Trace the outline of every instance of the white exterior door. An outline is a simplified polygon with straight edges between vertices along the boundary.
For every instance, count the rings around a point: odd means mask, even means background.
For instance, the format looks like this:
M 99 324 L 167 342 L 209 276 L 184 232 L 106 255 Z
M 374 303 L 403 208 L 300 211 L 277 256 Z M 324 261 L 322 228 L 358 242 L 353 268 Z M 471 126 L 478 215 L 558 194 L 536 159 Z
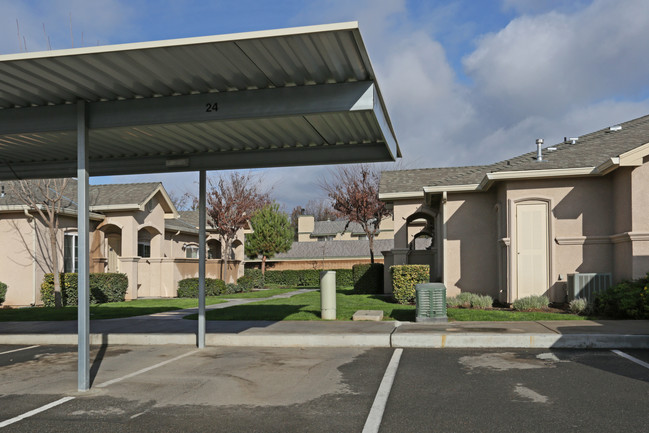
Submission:
M 543 295 L 548 290 L 549 278 L 548 206 L 545 202 L 534 201 L 516 204 L 516 231 L 517 299 L 532 295 Z

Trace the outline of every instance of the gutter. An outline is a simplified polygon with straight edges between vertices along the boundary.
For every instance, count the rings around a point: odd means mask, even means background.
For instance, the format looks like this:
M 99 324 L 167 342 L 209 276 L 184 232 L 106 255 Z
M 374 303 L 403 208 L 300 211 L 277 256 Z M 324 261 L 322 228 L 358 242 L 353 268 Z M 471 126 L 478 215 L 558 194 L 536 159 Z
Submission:
M 384 194 L 379 193 L 379 199 L 383 201 L 395 200 L 414 199 L 420 199 L 424 198 L 424 194 L 423 189 L 419 191 L 404 192 L 388 193 L 382 193 Z

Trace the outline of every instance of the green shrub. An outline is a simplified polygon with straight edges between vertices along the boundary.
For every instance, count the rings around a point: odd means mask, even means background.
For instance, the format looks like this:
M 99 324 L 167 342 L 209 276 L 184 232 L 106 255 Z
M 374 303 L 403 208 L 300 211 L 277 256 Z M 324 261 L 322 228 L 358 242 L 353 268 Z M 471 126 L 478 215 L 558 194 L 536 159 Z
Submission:
M 483 309 L 487 308 L 491 308 L 493 305 L 493 298 L 488 295 L 482 295 L 466 292 L 464 292 L 454 297 L 447 298 L 447 307 L 479 308 Z
M 249 278 L 254 282 L 252 283 L 254 288 L 263 288 L 265 285 L 265 278 L 260 269 L 246 269 L 244 273 L 244 276 Z
M 543 295 L 532 295 L 527 297 L 521 298 L 513 302 L 512 307 L 516 310 L 523 311 L 528 310 L 548 308 L 550 302 L 547 296 Z
M 587 314 L 588 309 L 589 311 L 589 306 L 588 301 L 584 298 L 580 298 L 582 299 L 575 299 L 571 301 L 570 300 L 569 307 L 570 311 L 575 314 Z
M 631 281 L 625 281 L 610 288 L 596 297 L 594 304 L 594 312 L 599 315 L 613 318 L 628 319 L 649 319 L 649 278 L 647 276 Z
M 233 283 L 228 283 L 227 285 L 226 283 L 225 294 L 224 292 L 225 295 L 232 294 L 240 293 L 243 291 L 240 285 Z
M 421 283 L 425 283 L 429 282 L 429 265 L 395 265 L 390 268 L 392 276 L 393 290 L 393 294 L 396 301 L 402 304 L 406 304 L 413 303 L 415 298 L 415 285 Z
M 198 298 L 199 288 L 199 278 L 188 278 L 179 281 L 178 284 L 177 296 L 180 298 Z M 218 296 L 226 293 L 226 286 L 223 280 L 209 278 L 205 278 L 205 292 L 206 296 Z
M 354 291 L 358 293 L 383 293 L 384 268 L 383 264 L 376 263 L 374 264 L 360 264 L 352 266 L 352 271 L 354 286 Z
M 237 285 L 240 291 L 247 292 L 253 289 L 258 289 L 263 288 L 263 277 L 261 280 L 252 276 L 248 275 L 244 275 L 237 280 Z
M 0 282 L 0 304 L 2 304 L 5 300 L 6 293 L 7 289 L 7 285 L 4 283 Z
M 335 269 L 336 275 L 336 287 L 346 287 L 354 285 L 353 273 L 353 269 Z
M 124 301 L 126 292 L 128 287 L 128 278 L 125 274 L 115 273 L 90 273 L 89 278 L 90 304 L 95 304 L 111 302 L 119 302 Z M 61 273 L 60 278 L 63 306 L 78 305 L 78 273 Z M 41 285 L 41 300 L 45 306 L 54 306 L 54 277 L 52 273 L 45 274 L 43 282 Z
M 245 269 L 245 276 L 249 276 L 258 279 L 262 279 L 263 284 L 255 286 L 261 288 L 265 284 L 272 284 L 281 286 L 304 287 L 319 287 L 320 275 L 321 270 L 314 269 L 296 270 L 267 270 L 263 277 L 260 269 Z M 353 286 L 354 282 L 353 278 L 352 269 L 333 269 L 336 273 L 336 283 L 337 287 Z

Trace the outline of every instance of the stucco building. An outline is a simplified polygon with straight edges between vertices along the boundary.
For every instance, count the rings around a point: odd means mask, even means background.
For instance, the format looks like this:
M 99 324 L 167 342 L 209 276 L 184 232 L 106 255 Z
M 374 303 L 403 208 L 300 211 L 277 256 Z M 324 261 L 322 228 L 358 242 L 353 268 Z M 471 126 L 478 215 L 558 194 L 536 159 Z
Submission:
M 381 177 L 380 198 L 394 206 L 394 248 L 386 254 L 386 264 L 427 263 L 431 265 L 431 279 L 444 282 L 450 297 L 464 291 L 488 294 L 506 303 L 530 295 L 546 294 L 554 301 L 565 301 L 567 275 L 574 273 L 611 273 L 613 283 L 643 276 L 649 269 L 649 115 L 578 137 L 567 138 L 561 143 L 533 152 L 488 165 L 384 172 Z M 432 233 L 434 240 L 431 248 L 422 252 L 413 246 L 412 241 L 421 232 Z
M 127 275 L 129 283 L 126 299 L 146 297 L 175 297 L 179 280 L 198 276 L 198 215 L 196 211 L 178 212 L 161 183 L 135 183 L 130 184 L 95 185 L 90 187 L 90 226 L 91 272 L 119 272 Z M 40 288 L 44 274 L 51 271 L 51 254 L 47 226 L 27 208 L 6 183 L 0 183 L 0 246 L 0 280 L 8 285 L 5 305 L 31 305 L 40 303 Z M 71 178 L 64 192 L 63 206 L 59 215 L 60 227 L 57 237 L 60 272 L 77 272 L 76 181 Z M 225 250 L 217 235 L 208 226 L 206 275 L 210 278 L 222 278 Z M 243 270 L 243 234 L 234 243 L 228 262 L 228 282 L 234 282 Z

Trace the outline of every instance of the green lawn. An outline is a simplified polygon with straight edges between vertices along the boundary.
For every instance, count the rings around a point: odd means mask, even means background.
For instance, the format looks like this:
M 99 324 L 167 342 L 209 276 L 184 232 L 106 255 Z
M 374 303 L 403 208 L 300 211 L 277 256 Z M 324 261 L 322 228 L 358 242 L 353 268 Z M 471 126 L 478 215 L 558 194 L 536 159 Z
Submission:
M 212 310 L 206 313 L 207 320 L 267 320 L 271 321 L 292 320 L 320 320 L 320 292 L 311 292 L 301 295 L 297 295 L 287 299 L 276 299 L 235 306 L 226 309 Z M 354 294 L 350 288 L 337 289 L 337 320 L 351 320 L 354 313 L 358 310 L 384 310 L 384 320 L 415 321 L 415 305 L 402 305 L 390 302 L 389 298 L 377 295 L 370 295 Z M 588 318 L 571 314 L 528 312 L 516 312 L 493 310 L 479 310 L 450 308 L 447 313 L 450 321 L 525 321 L 548 320 L 583 320 Z M 196 320 L 198 315 L 191 315 L 184 318 Z
M 207 311 L 206 316 L 207 320 L 268 320 L 272 321 L 289 320 L 320 320 L 320 293 L 317 291 L 294 296 L 286 299 L 275 299 L 231 307 L 224 309 Z M 383 310 L 386 320 L 415 321 L 415 307 L 388 302 L 386 297 L 374 295 L 354 294 L 350 288 L 337 289 L 337 320 L 351 320 L 354 313 L 358 310 Z M 197 315 L 191 315 L 184 318 L 196 320 Z
M 161 312 L 198 307 L 198 300 L 190 298 L 172 298 L 168 299 L 141 299 L 130 301 L 94 305 L 90 305 L 90 319 L 105 319 L 129 317 L 152 314 Z M 39 307 L 8 309 L 0 309 L 0 322 L 5 321 L 61 321 L 77 319 L 77 306 L 71 306 L 58 309 L 51 307 Z M 295 289 L 271 289 L 262 291 L 206 297 L 206 305 L 222 303 L 228 299 L 245 298 L 264 298 L 291 291 Z
M 452 308 L 448 308 L 447 313 L 449 320 L 462 321 L 528 321 L 551 320 L 586 320 L 590 318 L 571 314 L 536 312 L 503 311 L 495 310 L 463 309 Z

